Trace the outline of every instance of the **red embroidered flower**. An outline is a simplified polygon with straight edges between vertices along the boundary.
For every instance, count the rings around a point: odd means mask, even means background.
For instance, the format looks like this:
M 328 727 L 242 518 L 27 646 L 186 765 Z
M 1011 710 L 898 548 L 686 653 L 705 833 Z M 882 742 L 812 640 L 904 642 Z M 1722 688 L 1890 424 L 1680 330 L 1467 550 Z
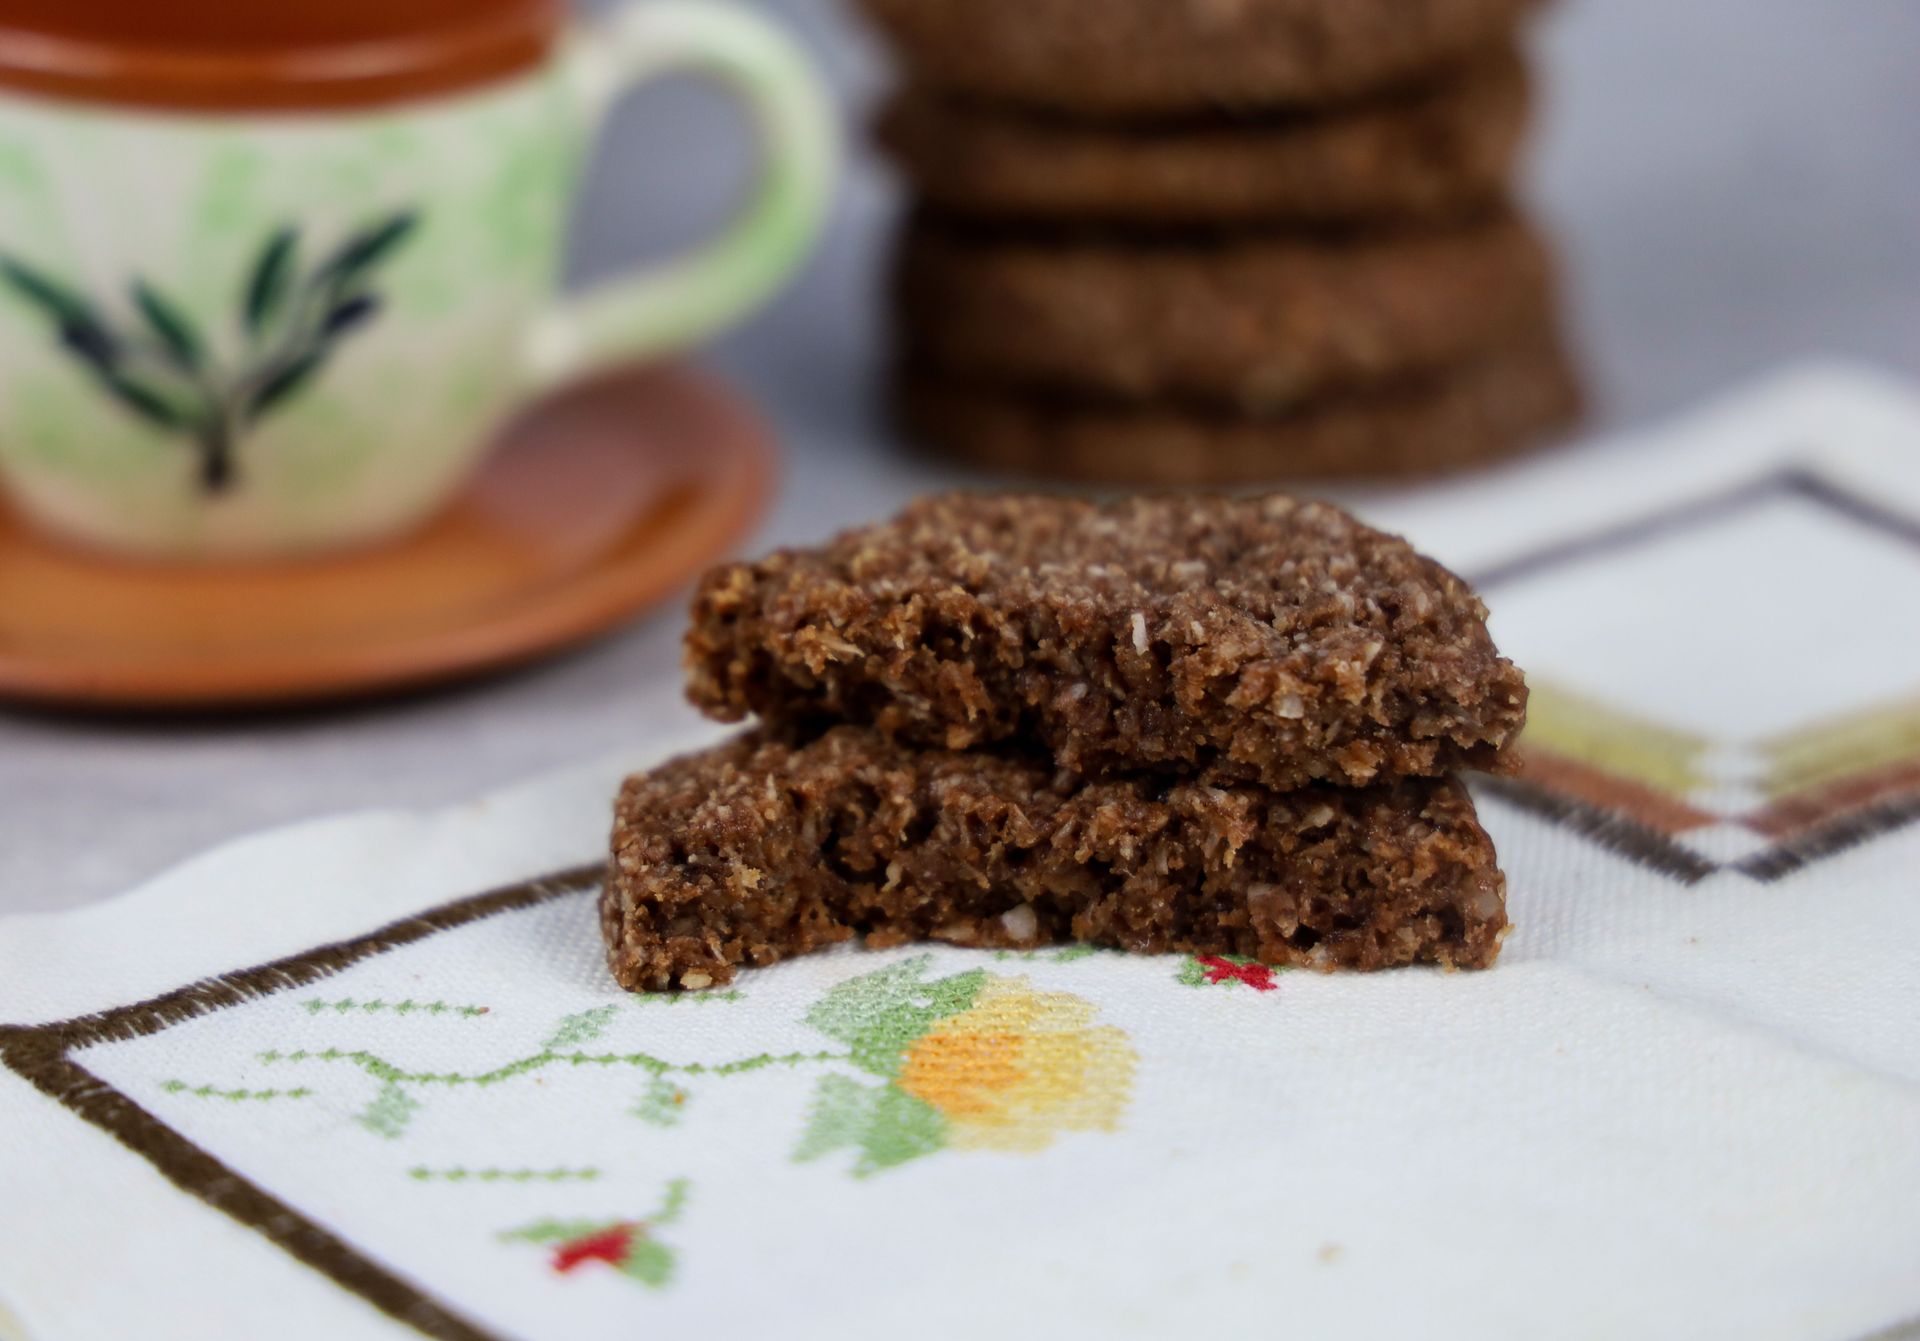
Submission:
M 597 1261 L 618 1267 L 627 1259 L 638 1226 L 637 1222 L 623 1222 L 605 1229 L 559 1243 L 553 1248 L 552 1266 L 557 1273 L 566 1273 L 586 1262 Z
M 528 1242 L 548 1246 L 550 1269 L 557 1275 L 568 1275 L 586 1263 L 599 1263 L 648 1287 L 658 1289 L 669 1285 L 675 1269 L 675 1253 L 652 1236 L 655 1231 L 678 1220 L 688 1195 L 688 1180 L 676 1179 L 668 1184 L 662 1206 L 649 1217 L 619 1220 L 545 1218 L 499 1234 L 503 1241 Z
M 1201 955 L 1194 958 L 1204 971 L 1204 980 L 1211 985 L 1237 981 L 1263 993 L 1277 988 L 1271 966 L 1254 962 L 1238 962 L 1214 955 Z

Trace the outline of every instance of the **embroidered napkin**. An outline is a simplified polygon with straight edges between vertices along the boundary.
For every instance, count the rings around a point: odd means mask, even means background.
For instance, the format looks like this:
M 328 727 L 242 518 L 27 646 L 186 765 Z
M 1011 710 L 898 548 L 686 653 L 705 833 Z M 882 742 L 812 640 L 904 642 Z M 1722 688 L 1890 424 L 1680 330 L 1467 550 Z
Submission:
M 1499 638 L 1535 686 L 1526 776 L 1478 788 L 1510 878 L 1514 931 L 1493 971 L 1317 977 L 1214 958 L 850 948 L 742 975 L 731 990 L 675 998 L 625 996 L 604 973 L 593 905 L 611 794 L 622 772 L 715 737 L 667 695 L 634 706 L 634 747 L 619 757 L 444 812 L 335 818 L 230 844 L 104 906 L 0 924 L 0 1320 L 34 1341 L 153 1338 L 1090 1337 L 1183 1335 L 1850 1338 L 1920 1336 L 1920 399 L 1867 376 L 1812 369 L 1637 439 L 1412 498 L 1358 499 L 1361 510 L 1478 581 Z

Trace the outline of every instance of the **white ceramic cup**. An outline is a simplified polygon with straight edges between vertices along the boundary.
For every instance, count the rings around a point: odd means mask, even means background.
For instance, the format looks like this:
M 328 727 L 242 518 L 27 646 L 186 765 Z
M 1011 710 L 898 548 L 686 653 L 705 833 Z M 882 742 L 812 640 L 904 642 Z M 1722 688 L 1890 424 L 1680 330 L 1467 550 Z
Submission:
M 175 559 L 281 556 L 371 542 L 407 531 L 444 504 L 479 462 L 492 428 L 517 401 L 602 364 L 684 350 L 761 304 L 803 259 L 828 201 L 837 141 L 829 101 L 800 52 L 762 17 L 726 0 L 631 0 L 602 23 L 565 32 L 535 65 L 473 85 L 378 105 L 254 112 L 126 106 L 0 87 L 0 483 L 21 513 L 47 532 L 128 555 Z M 566 297 L 557 292 L 567 224 L 589 147 L 612 102 L 636 83 L 682 68 L 716 76 L 745 100 L 764 146 L 764 170 L 751 202 L 718 237 L 686 256 Z

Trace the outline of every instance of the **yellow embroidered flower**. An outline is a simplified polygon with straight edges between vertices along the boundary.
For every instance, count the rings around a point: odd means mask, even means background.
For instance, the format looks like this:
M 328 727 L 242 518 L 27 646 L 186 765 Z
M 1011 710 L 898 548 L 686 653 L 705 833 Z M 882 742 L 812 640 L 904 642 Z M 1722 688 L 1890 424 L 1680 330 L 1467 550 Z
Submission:
M 900 1089 L 929 1105 L 947 1120 L 950 1147 L 1026 1152 L 1044 1149 L 1061 1131 L 1114 1130 L 1128 1100 L 1137 1056 L 1119 1028 L 1093 1025 L 1095 1006 L 1071 994 L 1037 992 L 1027 980 L 987 976 L 968 1009 L 939 1021 L 905 1051 L 896 1083 Z

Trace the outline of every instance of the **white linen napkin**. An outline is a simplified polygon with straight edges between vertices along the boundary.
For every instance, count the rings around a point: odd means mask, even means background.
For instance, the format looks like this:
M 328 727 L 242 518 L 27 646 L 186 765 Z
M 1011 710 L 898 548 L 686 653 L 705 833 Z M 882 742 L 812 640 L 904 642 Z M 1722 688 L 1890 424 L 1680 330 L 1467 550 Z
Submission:
M 1920 502 L 1920 398 L 1866 375 L 1812 368 L 1635 439 L 1407 498 L 1359 499 L 1361 511 L 1482 583 L 1499 641 L 1536 685 L 1527 777 L 1477 788 L 1509 877 L 1514 931 L 1490 972 L 1317 976 L 1228 962 L 1086 951 L 841 950 L 742 975 L 731 990 L 678 998 L 626 996 L 606 976 L 594 913 L 594 883 L 618 776 L 720 734 L 665 697 L 636 703 L 623 755 L 442 812 L 331 818 L 227 845 L 105 905 L 0 924 L 0 1328 L 42 1341 L 100 1338 L 505 1338 L 1245 1335 L 1819 1339 L 1920 1336 L 1920 964 Z

